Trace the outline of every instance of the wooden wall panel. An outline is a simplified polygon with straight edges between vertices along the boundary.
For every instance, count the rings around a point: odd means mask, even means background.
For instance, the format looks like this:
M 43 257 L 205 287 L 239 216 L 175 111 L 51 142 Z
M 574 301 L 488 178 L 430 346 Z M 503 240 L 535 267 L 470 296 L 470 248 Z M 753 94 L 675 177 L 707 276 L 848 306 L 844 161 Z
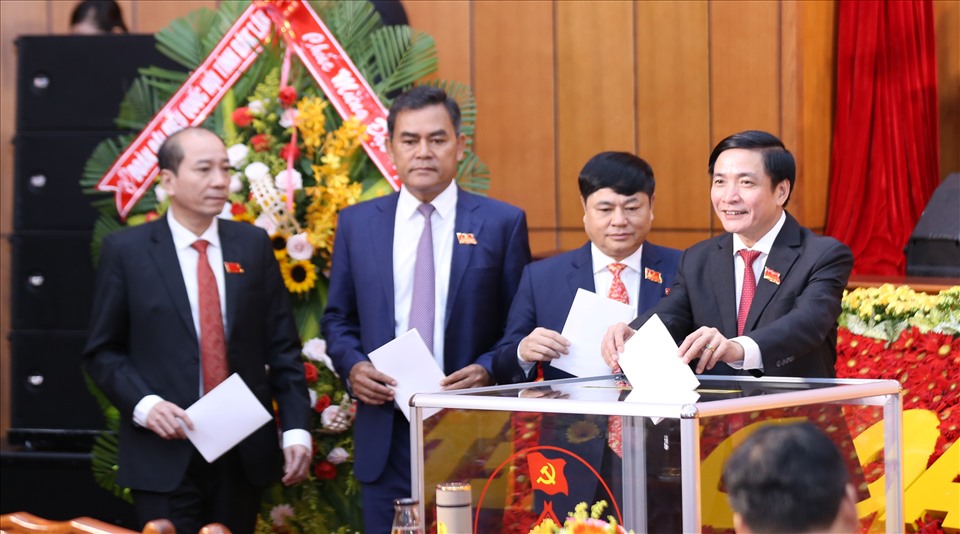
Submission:
M 21 34 L 43 34 L 48 31 L 49 17 L 45 3 L 29 1 L 2 1 L 0 5 L 0 408 L 0 439 L 4 439 L 10 424 L 10 345 L 8 337 L 11 324 L 11 308 L 10 295 L 11 283 L 10 238 L 12 230 L 14 170 L 13 163 L 13 137 L 15 133 L 17 61 L 16 48 L 14 41 Z
M 779 33 L 780 7 L 777 2 L 765 1 L 709 2 L 710 68 L 710 90 L 711 98 L 712 144 L 735 132 L 750 129 L 765 130 L 779 136 L 781 130 L 780 119 L 780 46 Z
M 498 2 L 477 2 L 473 4 L 474 14 L 473 44 L 475 69 L 474 84 L 478 107 L 476 151 L 490 168 L 492 180 L 489 195 L 525 208 L 531 232 L 531 246 L 534 251 L 555 249 L 556 208 L 555 203 L 555 152 L 554 29 L 554 3 L 543 1 L 522 1 L 506 0 Z
M 637 5 L 637 97 L 638 105 L 636 123 L 640 155 L 652 165 L 657 183 L 653 230 L 648 238 L 655 243 L 684 248 L 698 241 L 710 230 L 709 182 L 706 171 L 706 164 L 711 147 L 710 122 L 708 4 L 701 2 L 642 2 Z
M 439 1 L 425 2 L 405 1 L 404 5 L 411 28 L 429 33 L 435 40 L 438 51 L 439 68 L 435 76 L 430 77 L 472 85 L 470 36 L 471 20 L 471 8 L 469 3 L 457 0 L 441 0 Z
M 577 180 L 578 173 L 587 160 L 599 152 L 610 150 L 636 152 L 635 126 L 635 81 L 633 4 L 626 2 L 595 3 L 585 2 L 558 2 L 557 7 L 557 194 L 558 224 L 563 230 L 556 245 L 562 249 L 576 248 L 584 243 L 583 212 Z
M 939 101 L 941 178 L 953 172 L 960 172 L 960 1 L 933 1 L 935 32 L 937 44 L 938 94 Z
M 217 0 L 138 0 L 132 7 L 130 14 L 125 16 L 137 33 L 154 33 L 165 28 L 172 20 L 182 17 L 195 10 L 205 7 L 212 10 L 216 9 L 218 5 Z

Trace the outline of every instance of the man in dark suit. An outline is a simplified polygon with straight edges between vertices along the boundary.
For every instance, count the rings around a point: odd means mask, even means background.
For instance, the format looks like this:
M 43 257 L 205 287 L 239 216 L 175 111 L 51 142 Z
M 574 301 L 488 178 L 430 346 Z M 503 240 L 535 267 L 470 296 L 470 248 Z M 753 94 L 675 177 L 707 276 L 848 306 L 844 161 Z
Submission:
M 644 242 L 653 222 L 655 180 L 652 168 L 642 159 L 626 152 L 603 152 L 590 159 L 580 172 L 578 180 L 584 214 L 584 225 L 589 241 L 578 249 L 530 264 L 525 269 L 508 317 L 506 333 L 497 348 L 494 364 L 495 375 L 499 383 L 514 383 L 535 379 L 539 363 L 545 379 L 570 378 L 568 373 L 552 368 L 550 362 L 566 354 L 569 343 L 560 333 L 578 290 L 582 289 L 608 296 L 616 278 L 626 290 L 626 303 L 632 303 L 640 314 L 656 304 L 672 285 L 681 251 Z M 609 266 L 624 265 L 615 275 Z
M 835 374 L 837 324 L 841 297 L 852 268 L 853 258 L 849 248 L 833 238 L 818 236 L 801 225 L 784 210 L 795 183 L 795 160 L 779 139 L 767 132 L 747 131 L 726 137 L 714 149 L 708 162 L 712 183 L 711 196 L 715 212 L 727 233 L 689 247 L 681 258 L 676 281 L 670 295 L 631 323 L 611 326 L 600 349 L 605 360 L 614 366 L 626 340 L 655 312 L 680 344 L 678 355 L 687 363 L 696 361 L 695 372 L 729 375 L 748 372 L 754 375 L 833 378 Z
M 232 171 L 223 142 L 210 131 L 190 127 L 169 137 L 158 150 L 161 182 L 171 202 L 164 218 L 107 236 L 102 243 L 89 338 L 83 356 L 85 369 L 121 413 L 118 484 L 132 489 L 140 523 L 159 518 L 171 519 L 179 532 L 197 532 L 205 523 L 222 522 L 236 533 L 253 532 L 263 488 L 281 479 L 289 486 L 306 478 L 310 457 L 310 409 L 297 332 L 287 296 L 268 236 L 259 227 L 217 219 L 226 201 Z M 194 427 L 184 410 L 233 372 L 239 375 L 269 412 L 275 400 L 279 408 L 279 427 L 284 431 L 282 455 L 276 424 L 269 422 L 213 463 L 207 463 L 188 441 L 181 425 Z
M 396 98 L 388 118 L 388 148 L 403 185 L 399 193 L 359 204 L 341 211 L 334 246 L 328 303 L 321 322 L 329 353 L 338 371 L 360 403 L 355 424 L 355 474 L 362 485 L 365 532 L 378 533 L 390 532 L 393 499 L 411 495 L 409 423 L 394 403 L 393 378 L 376 370 L 366 355 L 415 326 L 447 377 L 440 384 L 447 390 L 492 384 L 492 349 L 502 335 L 506 317 L 522 271 L 530 258 L 525 214 L 518 208 L 460 190 L 454 181 L 467 139 L 460 131 L 460 112 L 456 102 L 436 87 L 419 86 Z

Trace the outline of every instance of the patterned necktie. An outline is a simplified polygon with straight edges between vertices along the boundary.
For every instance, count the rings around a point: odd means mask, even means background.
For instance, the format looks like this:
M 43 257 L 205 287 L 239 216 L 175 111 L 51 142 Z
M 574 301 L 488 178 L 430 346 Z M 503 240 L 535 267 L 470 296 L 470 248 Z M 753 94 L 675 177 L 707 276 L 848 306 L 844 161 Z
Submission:
M 626 267 L 626 265 L 621 263 L 614 263 L 607 266 L 610 271 L 612 272 L 613 278 L 608 294 L 608 298 L 625 304 L 629 304 L 629 295 L 626 288 L 621 279 L 621 273 Z
M 613 279 L 608 292 L 608 298 L 625 304 L 629 304 L 629 295 L 621 279 L 621 273 L 627 266 L 621 263 L 614 263 L 607 266 L 613 275 Z M 617 455 L 622 458 L 622 418 L 618 416 L 608 416 L 608 445 Z
M 424 219 L 424 227 L 418 244 L 414 272 L 413 292 L 409 320 L 409 329 L 416 329 L 432 354 L 433 353 L 435 310 L 435 271 L 434 262 L 431 217 L 435 210 L 434 206 L 428 203 L 423 203 L 417 209 Z
M 191 245 L 199 252 L 197 268 L 198 294 L 198 306 L 199 310 L 201 362 L 203 375 L 203 389 L 204 395 L 228 377 L 228 369 L 224 329 L 222 318 L 220 298 L 216 279 L 210 266 L 206 252 L 209 243 L 205 240 L 198 240 Z
M 746 250 L 739 250 L 738 254 L 744 259 L 744 265 L 743 282 L 737 318 L 737 335 L 739 336 L 743 334 L 750 307 L 757 287 L 757 283 L 752 263 L 760 256 L 760 251 Z

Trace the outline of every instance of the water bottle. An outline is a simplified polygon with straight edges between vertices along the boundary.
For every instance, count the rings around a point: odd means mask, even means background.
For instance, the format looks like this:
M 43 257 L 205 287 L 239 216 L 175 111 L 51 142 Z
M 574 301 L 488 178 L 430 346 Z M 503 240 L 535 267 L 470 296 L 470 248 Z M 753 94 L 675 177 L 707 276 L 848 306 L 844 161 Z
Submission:
M 395 514 L 392 526 L 391 534 L 424 534 L 424 530 L 420 520 L 418 511 L 419 501 L 412 498 L 404 498 L 394 500 Z

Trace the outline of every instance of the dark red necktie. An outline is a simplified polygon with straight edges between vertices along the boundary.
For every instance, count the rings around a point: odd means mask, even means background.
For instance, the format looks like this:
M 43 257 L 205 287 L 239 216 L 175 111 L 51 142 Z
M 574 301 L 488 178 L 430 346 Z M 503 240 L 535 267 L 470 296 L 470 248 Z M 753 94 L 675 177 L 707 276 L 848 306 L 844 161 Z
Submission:
M 199 252 L 197 268 L 199 318 L 200 332 L 199 332 L 203 378 L 203 389 L 204 395 L 228 377 L 228 373 L 225 339 L 219 294 L 217 282 L 208 260 L 206 252 L 209 243 L 205 240 L 198 240 L 191 246 Z
M 760 251 L 746 250 L 745 249 L 738 252 L 744 261 L 744 265 L 743 282 L 737 320 L 738 329 L 736 334 L 740 337 L 743 333 L 752 301 L 757 287 L 757 283 L 752 264 L 760 255 Z

